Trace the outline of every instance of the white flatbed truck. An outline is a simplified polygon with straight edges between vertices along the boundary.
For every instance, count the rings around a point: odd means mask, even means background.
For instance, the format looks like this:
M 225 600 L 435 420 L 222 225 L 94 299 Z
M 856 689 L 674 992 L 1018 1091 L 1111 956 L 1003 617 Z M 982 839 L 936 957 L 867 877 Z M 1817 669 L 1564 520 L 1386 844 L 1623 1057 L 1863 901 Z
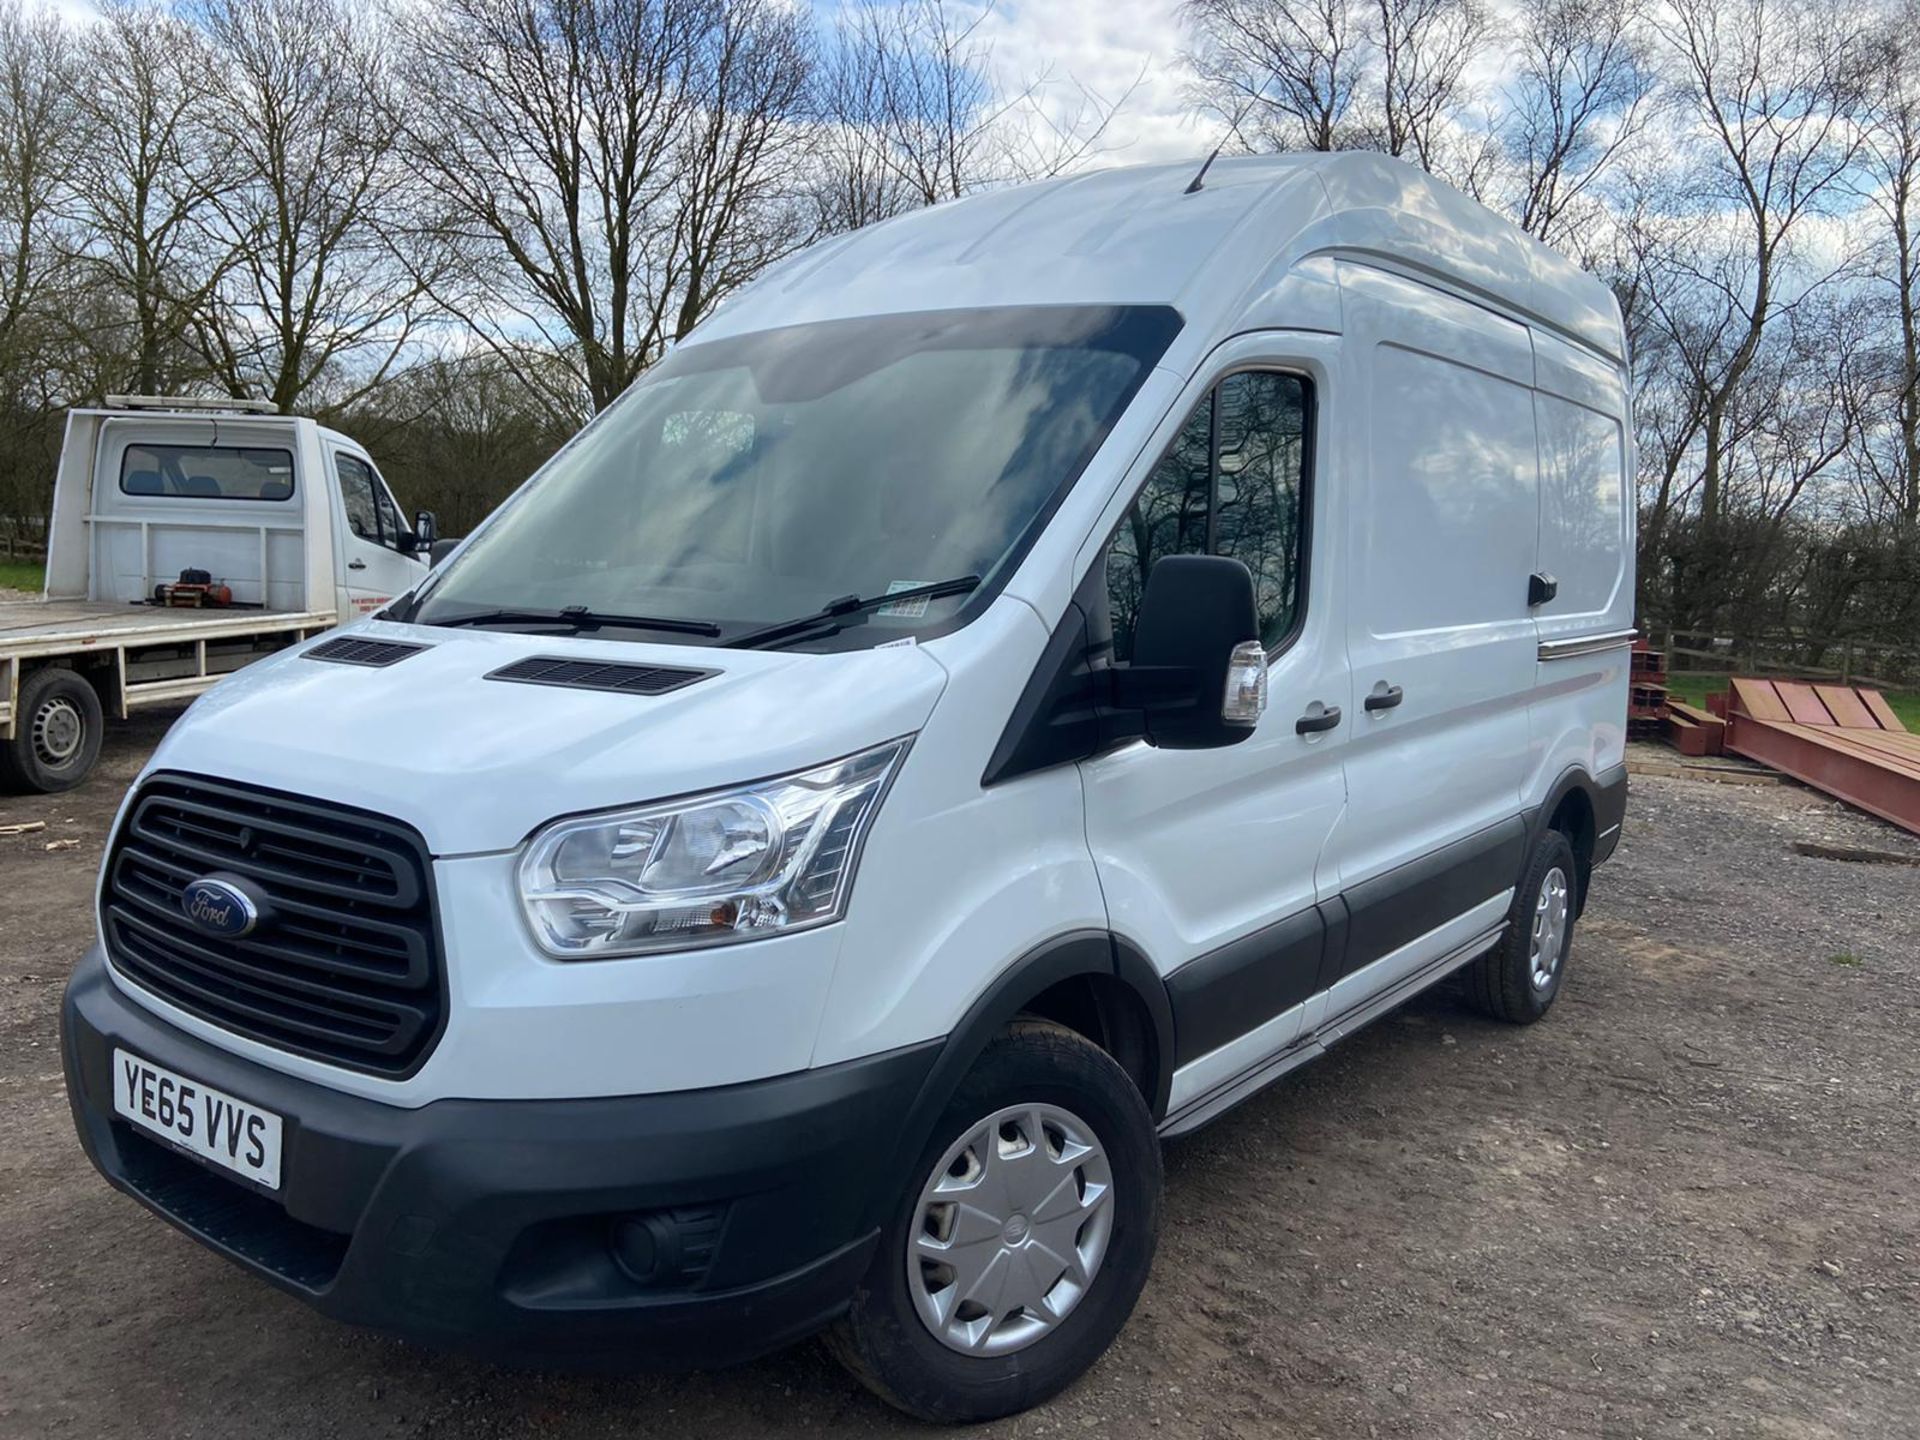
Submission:
M 365 448 L 310 418 L 280 414 L 258 402 L 111 396 L 104 407 L 70 411 L 57 475 L 43 596 L 0 604 L 0 788 L 47 793 L 84 781 L 98 757 L 104 720 L 147 707 L 182 703 L 251 661 L 381 606 L 423 578 L 435 536 L 432 516 L 423 512 L 409 525 Z

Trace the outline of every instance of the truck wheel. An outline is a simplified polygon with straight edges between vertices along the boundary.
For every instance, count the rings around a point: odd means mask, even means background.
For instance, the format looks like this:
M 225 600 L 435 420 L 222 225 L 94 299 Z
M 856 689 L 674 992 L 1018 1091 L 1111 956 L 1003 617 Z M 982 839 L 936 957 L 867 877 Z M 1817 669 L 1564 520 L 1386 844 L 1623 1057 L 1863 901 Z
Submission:
M 91 684 L 73 670 L 50 665 L 28 675 L 20 688 L 13 739 L 0 745 L 0 783 L 17 792 L 52 793 L 67 790 L 81 783 L 91 771 L 100 752 L 104 722 L 100 699 Z
M 1064 1389 L 1097 1360 L 1125 1324 L 1145 1283 L 1157 1238 L 1162 1182 L 1161 1153 L 1151 1117 L 1135 1085 L 1109 1055 L 1075 1032 L 1038 1020 L 1017 1022 L 988 1046 L 962 1083 L 927 1145 L 848 1314 L 828 1335 L 828 1345 L 853 1374 L 885 1401 L 924 1420 L 982 1422 L 1030 1408 Z
M 1579 873 L 1571 843 L 1563 833 L 1549 829 L 1536 843 L 1514 894 L 1506 930 L 1498 944 L 1472 964 L 1467 971 L 1468 992 L 1476 1005 L 1491 1017 L 1516 1024 L 1530 1024 L 1542 1017 L 1552 1005 L 1564 980 L 1578 906 Z

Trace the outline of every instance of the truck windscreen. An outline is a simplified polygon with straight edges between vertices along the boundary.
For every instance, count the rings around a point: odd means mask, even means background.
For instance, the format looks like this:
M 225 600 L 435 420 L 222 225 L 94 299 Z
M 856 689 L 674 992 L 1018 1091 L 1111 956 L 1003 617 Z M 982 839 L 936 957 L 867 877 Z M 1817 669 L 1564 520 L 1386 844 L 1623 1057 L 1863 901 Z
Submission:
M 814 610 L 840 597 L 878 595 L 967 574 L 983 580 L 971 593 L 911 598 L 818 641 L 840 649 L 925 632 L 991 597 L 1114 425 L 1181 325 L 1170 307 L 1070 306 L 916 313 L 799 325 L 680 347 L 655 366 L 498 514 L 424 591 L 412 619 L 425 623 L 488 623 L 481 612 L 536 616 L 568 610 L 709 622 L 728 637 Z M 673 632 L 633 629 L 631 639 L 673 640 Z

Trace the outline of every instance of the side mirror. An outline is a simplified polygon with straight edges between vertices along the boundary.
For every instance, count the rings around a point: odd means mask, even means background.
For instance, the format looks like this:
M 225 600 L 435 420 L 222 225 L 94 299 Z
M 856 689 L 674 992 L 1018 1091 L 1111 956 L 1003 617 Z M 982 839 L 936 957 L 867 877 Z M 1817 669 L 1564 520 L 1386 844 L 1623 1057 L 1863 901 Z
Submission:
M 416 515 L 414 525 L 415 549 L 430 551 L 438 537 L 437 516 L 430 510 L 419 510 Z
M 1259 637 L 1255 591 L 1251 573 L 1241 561 L 1219 556 L 1167 556 L 1152 568 L 1135 624 L 1132 664 L 1115 668 L 1116 702 L 1143 713 L 1145 738 L 1154 746 L 1171 749 L 1215 748 L 1239 743 L 1251 736 L 1268 699 L 1266 653 Z
M 454 550 L 461 543 L 458 538 L 434 539 L 429 548 L 429 565 L 436 565 Z

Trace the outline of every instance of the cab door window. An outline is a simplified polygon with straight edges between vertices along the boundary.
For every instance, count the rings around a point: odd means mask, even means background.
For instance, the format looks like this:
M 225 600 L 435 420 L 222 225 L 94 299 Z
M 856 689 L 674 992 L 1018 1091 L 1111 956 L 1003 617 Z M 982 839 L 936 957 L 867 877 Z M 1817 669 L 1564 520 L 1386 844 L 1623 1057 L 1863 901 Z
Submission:
M 341 453 L 335 455 L 336 471 L 349 527 L 357 538 L 397 551 L 403 527 L 397 507 L 383 484 L 366 462 L 354 456 Z
M 1199 402 L 1120 523 L 1107 553 L 1107 581 L 1115 660 L 1130 660 L 1135 619 L 1153 562 L 1169 554 L 1219 554 L 1242 560 L 1253 574 L 1261 638 L 1270 651 L 1283 647 L 1297 626 L 1304 602 L 1309 386 L 1299 375 L 1247 370 L 1224 378 Z

